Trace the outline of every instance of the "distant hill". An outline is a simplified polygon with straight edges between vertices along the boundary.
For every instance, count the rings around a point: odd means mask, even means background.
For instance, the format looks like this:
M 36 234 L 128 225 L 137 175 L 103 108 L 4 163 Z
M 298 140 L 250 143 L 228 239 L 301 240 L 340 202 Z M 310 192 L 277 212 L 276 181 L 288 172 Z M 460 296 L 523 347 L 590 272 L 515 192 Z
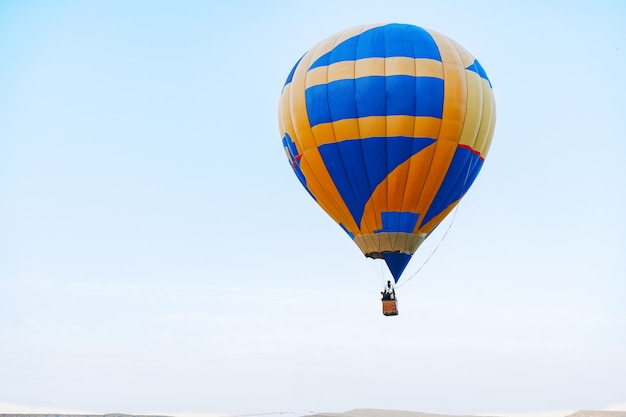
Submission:
M 346 412 L 340 413 L 317 413 L 308 417 L 477 417 L 466 415 L 467 416 L 454 415 L 434 414 L 418 412 L 397 410 L 365 409 L 357 409 Z M 562 417 L 626 417 L 626 411 L 605 411 L 585 410 L 564 416 Z M 498 417 L 496 416 L 485 416 L 488 417 Z
M 327 413 L 317 413 L 308 417 L 471 417 L 467 416 L 436 414 L 426 413 L 409 411 L 397 410 L 371 409 L 357 409 L 340 413 L 329 412 Z M 580 417 L 584 416 L 576 416 Z
M 626 417 L 626 411 L 602 411 L 586 410 L 582 410 L 564 417 Z

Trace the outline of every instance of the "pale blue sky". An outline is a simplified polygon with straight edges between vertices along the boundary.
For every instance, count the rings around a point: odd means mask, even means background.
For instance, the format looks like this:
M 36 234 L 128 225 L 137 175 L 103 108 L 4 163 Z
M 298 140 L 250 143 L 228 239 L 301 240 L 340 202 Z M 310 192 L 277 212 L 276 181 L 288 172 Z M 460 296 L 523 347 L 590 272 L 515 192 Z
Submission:
M 106 1 L 0 1 L 0 412 L 21 406 L 97 412 L 228 413 L 343 411 L 355 408 L 387 408 L 450 414 L 475 414 L 626 407 L 626 223 L 624 219 L 626 134 L 626 4 L 620 1 L 505 2 L 421 1 Z M 454 38 L 478 58 L 493 83 L 499 113 L 493 145 L 480 176 L 460 206 L 451 230 L 420 274 L 399 289 L 400 316 L 386 319 L 380 312 L 380 279 L 343 231 L 329 219 L 302 188 L 286 162 L 277 127 L 277 102 L 284 80 L 298 58 L 312 45 L 341 29 L 374 22 L 405 22 L 433 29 Z M 441 240 L 449 220 L 424 245 L 406 270 L 416 272 Z

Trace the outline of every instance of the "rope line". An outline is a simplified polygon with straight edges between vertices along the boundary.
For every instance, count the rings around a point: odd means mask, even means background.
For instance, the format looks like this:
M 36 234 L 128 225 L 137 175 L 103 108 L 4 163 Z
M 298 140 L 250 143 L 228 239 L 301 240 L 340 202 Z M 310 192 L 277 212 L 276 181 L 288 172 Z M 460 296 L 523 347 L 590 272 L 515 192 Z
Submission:
M 400 284 L 395 287 L 400 288 L 410 281 L 412 279 L 421 271 L 434 255 L 446 237 L 448 233 L 452 227 L 454 223 L 459 205 L 455 207 L 452 219 L 448 227 L 438 243 L 431 253 L 426 259 L 420 267 L 410 276 Z
M 369 258 L 366 257 L 366 261 L 372 270 L 372 274 L 383 287 L 386 281 L 385 278 L 385 267 L 384 262 L 379 262 L 380 260 Z

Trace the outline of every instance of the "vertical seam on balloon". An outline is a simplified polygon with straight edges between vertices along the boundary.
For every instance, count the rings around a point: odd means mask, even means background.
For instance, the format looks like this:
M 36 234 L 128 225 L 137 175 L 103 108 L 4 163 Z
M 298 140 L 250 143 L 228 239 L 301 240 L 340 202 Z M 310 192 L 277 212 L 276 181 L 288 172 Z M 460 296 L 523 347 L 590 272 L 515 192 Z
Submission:
M 328 111 L 331 119 L 330 126 L 333 132 L 334 142 L 325 144 L 325 146 L 332 146 L 336 147 L 338 157 L 344 172 L 347 173 L 346 165 L 342 154 L 337 143 L 337 136 L 335 131 L 334 120 L 332 116 L 329 100 L 328 87 L 329 81 L 329 76 L 328 76 L 330 65 L 327 65 L 325 71 L 326 76 L 325 83 L 327 101 Z M 342 200 L 348 211 L 348 215 L 352 216 L 352 218 L 357 228 L 356 232 L 361 232 L 361 219 L 355 219 L 347 204 L 346 199 L 342 194 L 331 176 L 333 184 Z M 339 44 L 339 40 L 343 32 L 337 34 L 331 49 L 327 52 L 331 54 Z M 356 199 L 356 195 L 353 184 L 348 175 L 346 175 L 350 185 L 350 190 L 352 193 L 353 199 Z M 316 144 L 319 150 L 319 144 L 313 132 L 313 136 Z M 326 165 L 326 169 L 329 175 L 328 167 Z M 323 160 L 325 166 L 327 162 Z
M 476 142 L 480 134 L 481 130 L 482 121 L 484 116 L 485 96 L 485 92 L 484 85 L 482 78 L 479 77 L 479 84 L 481 93 L 480 98 L 480 120 L 478 128 L 475 136 L 473 141 L 473 145 L 471 151 L 477 149 Z M 472 167 L 469 163 L 468 167 L 465 180 L 463 186 L 462 194 L 460 195 L 459 202 L 461 198 L 462 199 L 468 190 L 468 183 Z M 469 77 L 468 70 L 465 70 L 465 73 L 468 86 L 469 86 Z M 482 156 L 482 148 L 479 154 L 479 158 L 483 157 Z M 469 96 L 469 87 L 466 94 Z M 473 61 L 476 61 L 475 57 Z M 475 178 L 477 176 L 472 176 Z M 469 106 L 469 99 L 468 104 Z M 467 108 L 466 111 L 467 114 Z
M 433 156 L 428 163 L 428 167 L 425 178 L 418 196 L 415 202 L 414 213 L 422 200 L 425 185 L 427 184 L 430 173 L 441 135 L 441 131 L 443 124 L 443 119 L 444 115 L 443 112 L 445 105 L 445 85 L 446 81 L 444 59 L 441 53 L 440 46 L 430 30 L 424 29 L 431 37 L 437 48 L 440 58 L 441 73 L 442 75 L 443 99 L 441 103 L 441 117 L 439 123 L 439 128 L 433 144 L 429 145 L 434 147 L 433 151 Z M 420 216 L 414 228 L 413 233 L 415 233 L 421 229 L 425 215 L 428 210 L 427 206 L 420 215 Z
M 411 161 L 414 155 L 413 150 L 413 146 L 415 146 L 415 140 L 413 140 L 411 146 L 411 150 L 410 155 L 408 159 L 407 164 L 405 183 L 405 190 L 403 194 L 401 205 L 401 211 L 405 210 L 404 209 L 406 192 L 406 186 L 408 186 L 410 173 L 411 173 Z M 417 88 L 417 59 L 414 59 L 413 72 L 414 70 L 414 76 L 416 79 L 416 85 L 413 93 L 415 97 L 414 104 L 416 110 L 418 105 Z M 414 112 L 412 133 L 411 137 L 415 138 L 415 130 L 417 118 L 417 111 Z M 417 54 L 415 50 L 417 46 L 415 42 L 412 42 L 415 58 Z M 404 248 L 408 253 L 408 248 L 409 240 L 407 240 Z M 411 208 L 411 212 L 415 213 L 416 206 Z
M 487 100 L 483 99 L 483 107 L 482 108 L 484 115 L 485 104 L 489 101 L 491 106 L 490 117 L 487 123 L 485 138 L 485 140 L 481 148 L 481 158 L 484 160 L 489 149 L 494 131 L 495 127 L 495 116 L 496 110 L 495 103 L 495 99 L 493 91 L 493 87 L 490 83 L 488 88 L 484 88 L 484 81 L 481 80 L 481 87 L 483 91 L 483 98 L 484 98 L 486 94 L 489 94 L 489 99 Z
M 458 133 L 458 137 L 451 139 L 445 139 L 455 143 L 456 145 L 452 157 L 439 186 L 426 210 L 424 211 L 424 215 L 428 214 L 433 208 L 433 204 L 435 200 L 439 201 L 438 197 L 441 197 L 440 192 L 445 191 L 440 188 L 448 180 L 452 177 L 448 177 L 450 167 L 457 153 L 460 138 L 463 132 L 463 126 L 467 109 L 466 107 L 463 116 L 463 120 L 460 131 Z M 461 56 L 456 48 L 454 41 L 446 37 L 443 38 L 450 51 L 454 53 L 454 61 L 448 62 L 449 65 L 453 65 L 461 69 L 462 73 L 465 78 L 459 78 L 459 81 L 465 81 L 465 87 L 467 91 L 467 74 Z M 458 199 L 450 203 L 437 213 L 438 216 L 443 213 L 452 205 L 458 201 Z M 453 184 L 461 178 L 462 173 L 460 170 L 454 178 Z M 454 189 L 451 189 L 449 193 L 446 193 L 444 197 L 450 196 Z M 467 106 L 467 93 L 466 96 L 465 106 Z M 430 223 L 432 218 L 429 220 L 424 224 Z M 444 80 L 446 77 L 444 72 L 444 74 Z M 442 139 L 438 138 L 438 142 Z
M 466 86 L 465 91 L 465 103 L 463 115 L 462 129 L 459 138 L 459 143 L 457 143 L 457 151 L 459 146 L 461 137 L 465 128 L 469 103 L 469 87 L 468 72 L 463 63 L 463 61 L 456 44 L 451 41 L 454 51 L 455 51 L 464 70 L 463 73 Z M 472 144 L 470 147 L 470 156 L 468 157 L 467 168 L 460 195 L 458 199 L 451 202 L 450 205 L 453 205 L 461 199 L 465 193 L 466 188 L 471 168 L 471 153 L 475 146 L 476 140 L 476 136 L 474 136 Z M 462 172 L 459 172 L 457 179 L 462 177 Z M 482 120 L 482 109 L 480 117 Z M 480 132 L 480 125 L 478 130 Z M 445 206 L 444 210 L 448 208 Z M 481 102 L 481 109 L 482 107 L 482 101 Z M 482 94 L 480 99 L 482 100 Z M 481 85 L 481 90 L 482 88 L 482 82 Z M 456 156 L 456 149 L 455 154 Z
M 350 185 L 350 190 L 354 199 L 356 200 L 356 195 L 355 190 L 349 175 L 347 175 L 348 171 L 347 171 L 343 156 L 339 147 L 334 123 L 335 119 L 331 111 L 330 100 L 330 94 L 328 93 L 329 79 L 329 71 L 330 65 L 327 64 L 325 74 L 326 74 L 325 87 L 327 91 L 326 98 L 327 96 L 327 102 L 330 118 L 330 124 L 335 141 L 331 144 L 327 144 L 324 146 L 332 146 L 336 147 L 339 161 L 340 162 L 346 177 Z M 343 33 L 342 31 L 335 39 L 333 46 L 329 51 L 330 55 L 336 49 L 340 42 L 338 41 Z M 361 227 L 360 225 L 361 219 L 354 219 L 356 224 L 357 230 L 360 231 Z M 346 199 L 340 191 L 340 195 L 345 205 L 347 206 Z M 334 186 L 339 190 L 333 178 Z M 350 215 L 354 218 L 353 214 L 350 211 Z M 326 166 L 326 161 L 323 162 Z
M 471 153 L 473 150 L 473 146 L 469 146 L 470 154 L 467 159 L 467 171 L 459 170 L 454 177 L 448 177 L 449 169 L 457 154 L 459 148 L 460 140 L 464 130 L 468 107 L 469 90 L 468 75 L 460 53 L 457 48 L 455 42 L 449 40 L 451 48 L 455 53 L 457 60 L 457 66 L 463 69 L 463 79 L 465 83 L 465 99 L 462 124 L 454 154 L 443 181 L 454 179 L 453 184 L 463 178 L 463 183 L 460 196 L 456 199 L 451 201 L 455 191 L 453 187 L 443 196 L 444 201 L 450 203 L 439 211 L 438 215 L 451 210 L 460 200 L 464 194 L 464 191 L 468 180 L 471 167 Z M 443 190 L 440 188 L 436 194 L 435 192 L 435 198 L 439 197 L 438 193 Z M 429 212 L 432 207 L 432 202 L 429 209 Z M 447 216 L 447 212 L 446 214 L 441 220 Z
M 354 68 L 354 75 L 355 91 L 354 102 L 355 104 L 357 128 L 359 141 L 359 145 L 361 150 L 361 155 L 367 180 L 368 190 L 372 190 L 371 183 L 366 163 L 363 146 L 364 142 L 363 138 L 360 133 L 360 119 L 356 87 L 356 82 L 357 78 L 356 73 L 356 68 L 357 64 L 356 53 L 358 50 L 359 43 L 361 40 L 361 35 L 366 31 L 366 26 L 362 26 L 355 44 L 355 58 L 353 62 Z M 372 230 L 367 223 L 367 217 L 365 214 L 365 208 L 370 200 L 372 203 L 373 210 L 375 213 L 374 202 L 371 198 L 373 193 L 370 193 L 369 198 L 365 201 L 365 205 L 363 208 L 363 213 L 361 217 L 360 222 L 358 225 L 360 233 L 363 229 Z
M 390 185 L 388 179 L 390 174 L 389 169 L 390 162 L 389 159 L 390 155 L 389 148 L 389 129 L 388 116 L 387 83 L 387 45 L 386 41 L 387 37 L 387 30 L 390 25 L 386 25 L 383 34 L 383 60 L 384 64 L 383 73 L 384 88 L 385 94 L 384 104 L 385 108 L 384 110 L 385 134 L 386 139 L 385 142 L 385 172 L 388 176 L 384 179 L 386 194 L 386 201 L 385 208 L 388 212 L 390 205 Z M 391 236 L 387 237 L 391 240 Z M 382 212 L 379 213 L 382 217 Z M 383 238 L 380 236 L 379 240 Z M 382 224 L 382 218 L 380 220 Z
M 488 91 L 489 91 L 491 103 L 491 109 L 489 130 L 486 143 L 483 148 L 483 152 L 480 153 L 484 160 L 490 148 L 493 136 L 495 131 L 496 119 L 496 114 L 497 110 L 496 107 L 495 94 L 493 91 L 493 87 L 491 83 Z
M 346 171 L 342 156 L 338 148 L 337 141 L 337 137 L 334 124 L 334 118 L 332 117 L 330 105 L 330 96 L 328 91 L 329 85 L 329 73 L 330 65 L 326 65 L 325 70 L 325 81 L 324 85 L 326 89 L 326 104 L 328 107 L 328 114 L 331 115 L 329 124 L 333 133 L 334 143 L 328 143 L 324 146 L 332 146 L 337 147 L 337 153 L 341 161 L 344 171 Z M 327 172 L 333 182 L 333 185 L 347 210 L 347 215 L 354 217 L 352 214 L 344 196 L 339 189 L 331 175 L 325 160 L 322 159 Z M 331 54 L 339 44 L 339 40 L 344 32 L 339 32 L 335 38 L 332 46 L 327 53 Z M 320 145 L 314 133 L 313 134 L 316 146 L 319 152 Z M 354 220 L 358 231 L 360 229 L 360 225 Z M 336 205 L 334 199 L 332 199 L 333 205 Z
M 406 188 L 408 184 L 409 174 L 411 170 L 411 159 L 413 147 L 414 141 L 412 141 L 411 146 L 411 152 L 409 152 L 409 157 L 407 163 L 406 171 L 406 175 L 404 179 L 404 184 L 402 194 L 402 198 L 400 202 L 400 213 L 402 213 L 404 206 L 404 202 L 407 192 Z M 391 243 L 391 248 L 396 249 L 396 244 L 398 243 L 398 239 L 400 239 L 399 230 L 397 230 L 395 234 L 394 240 L 392 244 Z M 415 123 L 416 113 L 414 110 L 412 137 L 415 132 Z M 387 77 L 387 64 L 385 59 L 385 80 Z M 415 63 L 413 66 L 413 76 L 415 76 L 417 72 L 415 69 Z M 415 42 L 411 42 L 411 44 L 415 52 Z M 415 100 L 415 106 L 417 109 L 417 96 Z M 413 57 L 414 63 L 416 54 L 414 53 Z M 398 169 L 403 164 L 401 164 L 394 169 Z M 387 194 L 389 194 L 389 187 L 387 187 Z M 406 243 L 409 242 L 405 240 L 405 250 L 406 248 Z M 388 169 L 387 171 L 388 175 L 391 174 Z M 389 210 L 389 203 L 387 203 L 387 207 Z M 416 96 L 415 91 L 413 92 Z M 389 162 L 387 159 L 387 163 Z
M 338 206 L 328 189 L 320 179 L 315 170 L 311 170 L 310 175 L 312 175 L 320 186 L 320 190 L 322 190 L 326 197 L 324 201 L 329 203 L 330 206 L 334 207 L 339 218 L 342 219 L 343 217 L 343 224 L 347 223 L 343 214 L 344 212 L 339 205 Z M 308 128 L 310 131 L 318 153 L 319 153 L 319 148 L 314 131 L 311 129 L 310 122 Z M 304 89 L 306 92 L 306 75 L 308 72 L 311 62 L 309 61 L 306 66 L 303 70 L 305 71 L 305 82 Z M 308 52 L 313 56 L 315 51 L 317 51 L 321 47 L 321 43 L 319 43 Z M 327 86 L 328 76 L 326 76 L 326 84 Z M 302 149 L 302 153 L 304 153 L 306 149 Z M 326 74 L 328 71 L 328 67 L 327 65 Z M 333 182 L 333 184 L 336 189 L 336 185 Z M 338 38 L 340 34 L 337 34 L 337 38 Z M 316 200 L 320 199 L 316 196 Z M 339 219 L 332 219 L 336 221 Z M 336 190 L 339 195 L 338 189 Z M 326 170 L 329 176 L 328 170 Z

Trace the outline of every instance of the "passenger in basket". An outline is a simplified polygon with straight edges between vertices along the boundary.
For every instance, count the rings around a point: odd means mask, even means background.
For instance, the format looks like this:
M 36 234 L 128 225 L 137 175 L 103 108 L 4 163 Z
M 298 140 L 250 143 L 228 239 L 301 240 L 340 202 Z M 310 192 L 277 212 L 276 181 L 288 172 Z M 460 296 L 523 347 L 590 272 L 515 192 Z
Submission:
M 381 293 L 382 297 L 382 300 L 394 300 L 395 298 L 395 291 L 390 281 L 391 280 L 387 280 L 387 285 Z

